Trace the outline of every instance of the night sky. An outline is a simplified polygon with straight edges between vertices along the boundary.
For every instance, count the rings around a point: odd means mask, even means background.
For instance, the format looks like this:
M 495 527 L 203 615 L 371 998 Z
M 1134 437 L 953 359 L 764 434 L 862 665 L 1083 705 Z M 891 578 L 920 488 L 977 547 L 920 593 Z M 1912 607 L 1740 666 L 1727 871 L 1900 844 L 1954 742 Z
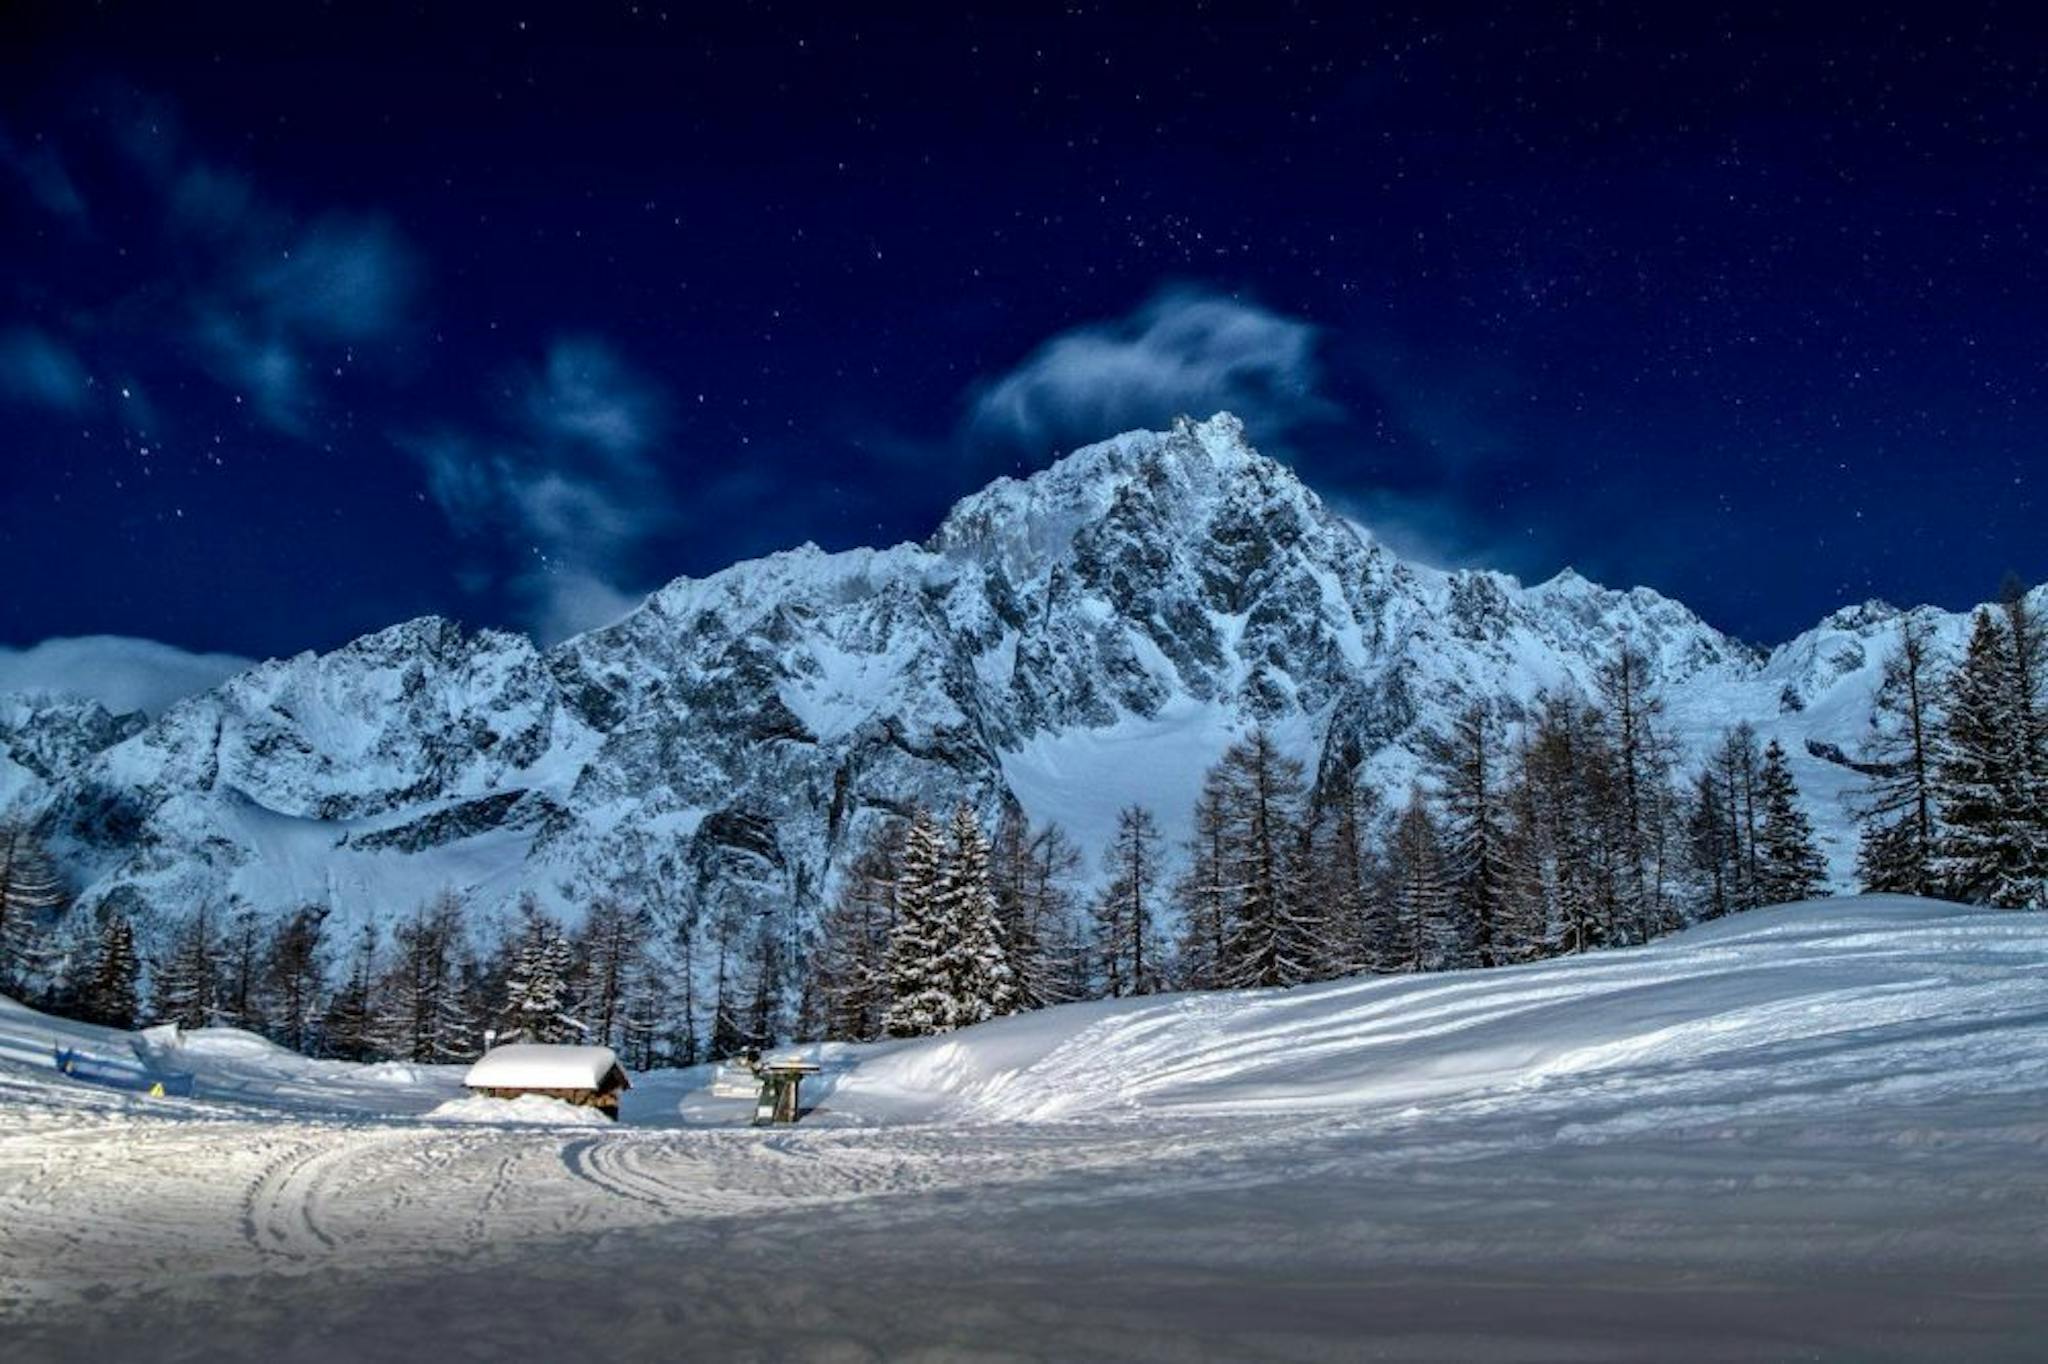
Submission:
M 1228 405 L 1332 502 L 1426 561 L 1654 585 L 1741 637 L 1772 643 L 1866 596 L 1959 607 L 1994 595 L 2004 572 L 2048 579 L 2044 52 L 2024 6 L 1867 12 L 1520 7 L 1514 18 L 1268 3 L 1246 8 L 1062 6 L 852 18 L 860 6 L 622 5 L 455 7 L 14 4 L 0 34 L 0 645 L 102 631 L 254 656 L 322 646 L 428 611 L 557 639 L 671 577 L 811 540 L 831 548 L 923 537 L 954 498 L 1087 439 Z

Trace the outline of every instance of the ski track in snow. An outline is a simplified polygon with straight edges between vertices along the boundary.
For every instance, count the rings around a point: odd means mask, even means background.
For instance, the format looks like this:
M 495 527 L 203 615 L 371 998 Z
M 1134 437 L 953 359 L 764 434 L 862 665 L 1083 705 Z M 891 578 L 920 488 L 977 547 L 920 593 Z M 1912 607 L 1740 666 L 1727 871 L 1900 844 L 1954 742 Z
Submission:
M 813 1117 L 790 1130 L 742 1127 L 749 1104 L 708 1100 L 701 1072 L 641 1077 L 618 1129 L 436 1122 L 418 1116 L 454 1092 L 459 1070 L 421 1067 L 410 1086 L 246 1045 L 187 1040 L 200 1098 L 152 1099 L 75 1084 L 15 1062 L 0 1066 L 0 1332 L 125 1305 L 199 1303 L 226 1281 L 375 1282 L 474 1263 L 519 1267 L 605 1256 L 651 1235 L 684 1247 L 768 1243 L 833 1270 L 831 1242 L 953 1226 L 970 1208 L 997 1228 L 1021 1218 L 1082 1242 L 1067 1272 L 1086 1278 L 1090 1254 L 1116 1265 L 1126 1216 L 1189 1256 L 1218 1238 L 1205 1209 L 1246 1199 L 1282 1221 L 1270 1244 L 1200 1251 L 1225 1257 L 1342 1257 L 1403 1266 L 1624 1262 L 1716 1277 L 1816 1257 L 1850 1270 L 1924 1276 L 1929 1265 L 2034 1275 L 2048 1265 L 2048 918 L 1871 899 L 1759 912 L 1649 947 L 1492 972 L 1346 981 L 1296 991 L 1161 997 L 1073 1006 L 920 1043 L 827 1049 Z M 0 1033 L 70 1028 L 80 1046 L 118 1047 L 120 1037 L 8 1009 Z M 1314 1238 L 1299 1230 L 1351 1197 L 1361 1207 Z M 1021 1253 L 997 1240 L 960 1260 Z

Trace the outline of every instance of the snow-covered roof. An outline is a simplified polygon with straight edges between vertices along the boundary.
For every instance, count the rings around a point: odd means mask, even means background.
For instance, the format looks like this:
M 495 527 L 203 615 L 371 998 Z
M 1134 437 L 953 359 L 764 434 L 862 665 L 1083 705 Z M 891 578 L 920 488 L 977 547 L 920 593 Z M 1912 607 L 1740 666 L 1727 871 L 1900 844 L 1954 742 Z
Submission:
M 615 1053 L 608 1047 L 534 1044 L 512 1044 L 491 1049 L 468 1070 L 463 1083 L 470 1088 L 558 1089 L 598 1089 L 611 1069 L 619 1064 Z

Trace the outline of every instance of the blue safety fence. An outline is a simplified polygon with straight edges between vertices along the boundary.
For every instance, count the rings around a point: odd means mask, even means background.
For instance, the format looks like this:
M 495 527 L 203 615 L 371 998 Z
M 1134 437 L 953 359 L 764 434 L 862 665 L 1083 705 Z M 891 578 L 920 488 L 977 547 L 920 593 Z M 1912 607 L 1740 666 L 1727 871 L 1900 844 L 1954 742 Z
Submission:
M 192 1097 L 196 1077 L 192 1073 L 167 1071 L 147 1065 L 139 1060 L 128 1061 L 81 1053 L 74 1049 L 57 1046 L 52 1051 L 54 1069 L 69 1078 L 117 1089 L 179 1097 Z

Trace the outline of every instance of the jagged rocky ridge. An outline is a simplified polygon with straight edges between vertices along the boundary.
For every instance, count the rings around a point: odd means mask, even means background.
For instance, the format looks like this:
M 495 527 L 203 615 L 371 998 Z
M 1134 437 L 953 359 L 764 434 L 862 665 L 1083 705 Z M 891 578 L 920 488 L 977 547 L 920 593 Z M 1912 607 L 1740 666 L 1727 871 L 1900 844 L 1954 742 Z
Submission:
M 448 886 L 488 913 L 529 889 L 569 913 L 615 884 L 677 916 L 727 901 L 814 907 L 865 827 L 914 803 L 972 802 L 991 818 L 1010 800 L 1098 845 L 1117 806 L 1141 800 L 1178 830 L 1203 770 L 1236 732 L 1263 721 L 1315 768 L 1350 763 L 1397 795 L 1415 775 L 1415 741 L 1475 694 L 1526 703 L 1547 689 L 1583 687 L 1624 639 L 1646 655 L 1681 742 L 1696 754 L 1739 718 L 1787 742 L 1839 876 L 1853 851 L 1843 802 L 1896 612 L 1878 603 L 1849 608 L 1768 655 L 1728 638 L 1653 590 L 1610 591 L 1569 572 L 1532 587 L 1491 571 L 1442 572 L 1403 562 L 1250 445 L 1232 416 L 1091 445 L 1027 480 L 1001 480 L 959 503 L 925 544 L 828 554 L 810 546 L 661 588 L 622 621 L 539 652 L 527 638 L 423 618 L 330 651 L 264 663 L 147 721 L 62 697 L 0 702 L 0 801 L 30 811 L 82 879 L 86 899 L 118 898 L 150 918 L 209 899 L 277 909 L 324 900 L 342 921 L 387 917 Z M 1965 618 L 1927 611 L 1940 639 L 1959 641 Z

